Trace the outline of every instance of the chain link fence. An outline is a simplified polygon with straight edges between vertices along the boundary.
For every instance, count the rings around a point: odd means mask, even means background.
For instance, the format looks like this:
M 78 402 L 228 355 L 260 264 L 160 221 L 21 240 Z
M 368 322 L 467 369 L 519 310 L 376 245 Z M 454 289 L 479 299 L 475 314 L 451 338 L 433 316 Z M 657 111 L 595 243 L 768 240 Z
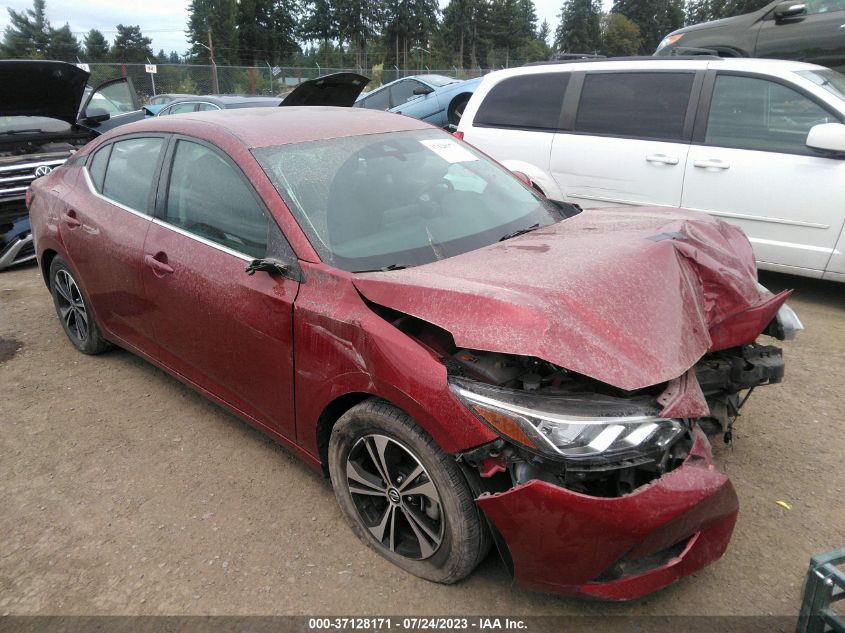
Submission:
M 148 72 L 148 66 L 144 64 L 92 63 L 84 64 L 90 72 L 89 84 L 93 86 L 103 81 L 126 76 L 131 78 L 143 105 L 151 96 L 159 94 L 225 94 L 274 96 L 289 91 L 301 82 L 334 72 L 355 72 L 370 78 L 369 90 L 402 77 L 417 74 L 437 74 L 464 79 L 476 77 L 486 73 L 490 69 L 461 69 L 454 67 L 447 69 L 430 69 L 426 68 L 404 70 L 399 68 L 385 69 L 378 67 L 372 69 L 352 68 L 299 67 L 263 66 L 222 66 L 183 64 L 156 64 L 154 73 Z

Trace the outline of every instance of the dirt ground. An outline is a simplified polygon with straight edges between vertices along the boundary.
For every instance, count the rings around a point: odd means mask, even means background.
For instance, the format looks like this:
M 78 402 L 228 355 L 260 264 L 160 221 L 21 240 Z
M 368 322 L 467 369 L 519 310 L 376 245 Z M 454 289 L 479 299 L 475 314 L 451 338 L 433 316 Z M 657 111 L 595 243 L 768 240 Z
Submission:
M 733 539 L 724 559 L 649 598 L 623 605 L 585 602 L 515 588 L 494 553 L 466 581 L 451 587 L 438 586 L 403 573 L 360 544 L 343 522 L 328 483 L 270 440 L 147 363 L 119 349 L 96 358 L 80 354 L 65 340 L 46 288 L 34 266 L 0 274 L 0 470 L 0 614 L 362 614 L 653 615 L 698 614 L 795 615 L 798 609 L 802 581 L 811 555 L 845 545 L 845 286 L 779 275 L 762 276 L 769 288 L 795 287 L 792 303 L 808 328 L 796 341 L 784 344 L 788 375 L 782 385 L 757 389 L 736 426 L 733 447 L 716 446 L 718 466 L 729 473 L 740 496 L 741 512 Z M 791 503 L 792 511 L 775 504 L 778 499 Z

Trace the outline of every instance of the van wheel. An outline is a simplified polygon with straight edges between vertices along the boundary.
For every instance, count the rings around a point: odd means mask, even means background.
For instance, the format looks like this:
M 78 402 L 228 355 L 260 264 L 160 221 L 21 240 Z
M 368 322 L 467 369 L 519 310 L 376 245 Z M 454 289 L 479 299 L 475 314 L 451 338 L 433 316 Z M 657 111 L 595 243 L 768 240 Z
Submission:
M 336 497 L 346 520 L 359 538 L 383 557 L 408 572 L 434 582 L 451 584 L 469 575 L 489 551 L 490 537 L 464 477 L 454 459 L 444 454 L 432 439 L 403 412 L 383 400 L 370 399 L 352 408 L 337 421 L 330 436 L 328 457 L 330 474 Z

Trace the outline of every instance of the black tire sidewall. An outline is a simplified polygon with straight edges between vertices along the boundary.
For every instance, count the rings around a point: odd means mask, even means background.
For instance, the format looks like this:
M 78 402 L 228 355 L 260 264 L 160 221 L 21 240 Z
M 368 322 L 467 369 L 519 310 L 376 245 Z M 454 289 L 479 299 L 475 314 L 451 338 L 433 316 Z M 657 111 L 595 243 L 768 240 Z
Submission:
M 460 123 L 460 119 L 455 120 L 455 112 L 459 106 L 463 105 L 465 107 L 471 97 L 467 95 L 463 95 L 455 98 L 450 104 L 447 113 L 447 123 L 453 125 L 457 125 Z
M 480 516 L 460 470 L 408 416 L 384 401 L 370 400 L 352 409 L 339 419 L 333 428 L 329 444 L 329 469 L 336 497 L 346 519 L 357 536 L 380 555 L 401 568 L 420 577 L 437 582 L 450 583 L 465 577 L 477 564 L 476 556 L 468 566 L 467 538 L 472 538 L 467 529 L 466 521 L 480 521 Z M 443 539 L 439 548 L 431 557 L 423 560 L 412 560 L 390 551 L 378 542 L 361 522 L 345 480 L 345 467 L 348 455 L 359 438 L 371 434 L 380 434 L 395 440 L 411 451 L 426 469 L 440 496 L 444 525 Z M 455 489 L 457 484 L 465 487 L 463 498 Z
M 88 354 L 97 354 L 108 348 L 108 344 L 103 338 L 99 329 L 87 295 L 77 275 L 64 259 L 57 254 L 51 262 L 49 272 L 49 286 L 56 312 L 63 330 L 71 344 L 79 351 Z M 85 308 L 88 319 L 88 335 L 84 341 L 80 341 L 75 335 L 71 333 L 61 316 L 59 300 L 55 282 L 56 274 L 62 270 L 66 271 L 73 279 L 80 292 Z

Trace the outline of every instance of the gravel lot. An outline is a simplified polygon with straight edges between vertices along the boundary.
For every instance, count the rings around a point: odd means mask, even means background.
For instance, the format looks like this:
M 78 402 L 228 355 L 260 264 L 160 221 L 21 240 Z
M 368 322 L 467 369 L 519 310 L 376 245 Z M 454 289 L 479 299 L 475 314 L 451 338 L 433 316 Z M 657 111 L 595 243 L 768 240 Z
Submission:
M 845 436 L 842 423 L 845 402 L 845 286 L 787 276 L 765 275 L 762 281 L 772 289 L 795 287 L 792 303 L 808 328 L 797 341 L 784 344 L 788 375 L 783 385 L 758 389 L 736 425 L 733 447 L 716 446 L 718 465 L 732 476 L 742 508 L 733 541 L 722 561 L 649 598 L 623 605 L 584 602 L 515 588 L 494 554 L 469 579 L 453 587 L 434 585 L 401 572 L 361 545 L 342 521 L 329 484 L 270 440 L 145 362 L 119 349 L 96 358 L 77 353 L 65 339 L 44 284 L 34 266 L 0 274 L 0 614 L 494 614 L 521 615 L 586 614 L 702 614 L 795 615 L 810 555 L 845 545 Z M 792 504 L 791 512 L 775 504 L 780 499 Z

